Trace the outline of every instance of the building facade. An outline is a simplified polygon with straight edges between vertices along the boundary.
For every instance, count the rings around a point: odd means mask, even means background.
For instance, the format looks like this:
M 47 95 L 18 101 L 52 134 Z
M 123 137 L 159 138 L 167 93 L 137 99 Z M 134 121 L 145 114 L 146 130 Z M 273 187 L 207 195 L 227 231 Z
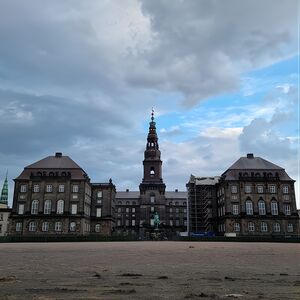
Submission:
M 47 157 L 24 168 L 23 172 L 15 179 L 13 205 L 9 221 L 9 233 L 16 235 L 108 235 L 133 235 L 142 239 L 148 239 L 154 234 L 171 238 L 180 233 L 200 234 L 207 233 L 229 236 L 295 236 L 299 234 L 299 216 L 297 212 L 294 185 L 294 180 L 290 178 L 283 168 L 252 154 L 240 158 L 220 176 L 208 177 L 198 177 L 191 175 L 186 191 L 167 191 L 163 178 L 163 166 L 154 117 L 152 112 L 143 160 L 143 176 L 137 191 L 117 191 L 111 179 L 104 183 L 92 183 L 86 172 L 68 156 L 63 156 L 61 152 Z M 7 204 L 7 192 L 5 188 L 1 197 L 1 205 Z
M 77 234 L 84 235 L 94 231 L 103 234 L 110 235 L 114 227 L 114 220 L 112 210 L 114 205 L 115 187 L 111 181 L 106 184 L 91 184 L 90 179 L 84 170 L 73 161 L 70 157 L 61 155 L 63 153 L 56 153 L 55 156 L 49 156 L 39 161 L 24 168 L 24 170 L 15 180 L 14 194 L 12 212 L 10 218 L 10 233 L 23 235 L 32 234 L 38 235 L 57 234 Z M 100 190 L 102 194 L 100 198 Z
M 238 235 L 243 236 L 297 236 L 298 233 L 299 219 L 297 212 L 294 185 L 294 180 L 290 178 L 284 169 L 260 157 L 256 157 L 252 154 L 248 154 L 246 157 L 242 157 L 238 160 L 227 170 L 223 173 L 217 186 L 218 228 L 219 233 L 229 236 L 234 236 Z
M 141 238 L 148 238 L 152 233 L 159 232 L 171 237 L 172 235 L 187 231 L 187 193 L 184 191 L 166 191 L 166 186 L 163 180 L 162 171 L 163 170 L 161 157 L 153 112 L 152 113 L 151 120 L 149 124 L 149 128 L 143 162 L 143 176 L 142 181 L 139 186 L 139 191 L 133 191 L 117 192 L 116 197 L 116 231 L 120 234 L 125 234 L 129 233 L 138 235 Z M 154 225 L 155 214 L 159 219 L 159 226 Z

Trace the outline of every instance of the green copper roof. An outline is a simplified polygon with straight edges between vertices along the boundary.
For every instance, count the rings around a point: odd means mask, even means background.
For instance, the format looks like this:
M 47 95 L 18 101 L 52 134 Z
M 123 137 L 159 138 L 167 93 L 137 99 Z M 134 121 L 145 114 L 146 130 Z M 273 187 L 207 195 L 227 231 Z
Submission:
M 3 185 L 1 194 L 0 201 L 1 204 L 6 204 L 7 206 L 8 202 L 8 184 L 7 175 L 6 173 L 6 177 Z

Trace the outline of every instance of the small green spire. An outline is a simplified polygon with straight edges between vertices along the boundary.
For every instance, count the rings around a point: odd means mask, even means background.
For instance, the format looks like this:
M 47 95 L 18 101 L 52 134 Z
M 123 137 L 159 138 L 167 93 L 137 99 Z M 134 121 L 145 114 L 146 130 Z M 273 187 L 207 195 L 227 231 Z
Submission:
M 6 172 L 6 175 L 5 180 L 3 184 L 0 200 L 0 203 L 3 204 L 8 205 L 8 182 L 7 178 L 8 172 Z

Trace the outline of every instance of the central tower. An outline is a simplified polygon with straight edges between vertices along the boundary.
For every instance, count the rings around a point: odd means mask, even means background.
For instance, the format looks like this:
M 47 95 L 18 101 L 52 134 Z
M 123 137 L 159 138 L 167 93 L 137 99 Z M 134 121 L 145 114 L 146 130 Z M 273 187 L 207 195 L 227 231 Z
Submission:
M 162 172 L 162 168 L 161 153 L 159 149 L 158 139 L 156 131 L 156 124 L 154 120 L 154 112 L 152 108 L 151 119 L 149 126 L 149 132 L 148 132 L 146 148 L 144 152 L 143 169 L 143 177 L 142 182 L 140 185 L 140 191 L 142 195 L 147 190 L 159 190 L 160 194 L 164 194 L 165 190 L 165 184 L 163 183 Z

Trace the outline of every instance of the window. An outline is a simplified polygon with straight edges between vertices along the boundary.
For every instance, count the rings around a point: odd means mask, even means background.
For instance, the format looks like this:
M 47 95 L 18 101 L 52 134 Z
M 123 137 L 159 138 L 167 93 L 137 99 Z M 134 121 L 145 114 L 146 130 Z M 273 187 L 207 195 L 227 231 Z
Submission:
M 22 229 L 22 223 L 21 222 L 17 222 L 16 225 L 16 232 L 20 232 Z
M 45 232 L 49 231 L 49 222 L 43 222 L 42 225 L 42 231 Z
M 278 215 L 278 205 L 277 201 L 271 201 L 271 214 L 274 215 Z
M 101 217 L 102 215 L 102 209 L 100 208 L 96 208 L 96 217 Z
M 176 208 L 175 211 L 177 215 L 179 212 L 179 208 Z
M 246 214 L 249 215 L 253 215 L 253 204 L 251 200 L 247 200 L 246 203 Z
M 120 206 L 117 211 L 119 212 L 117 213 L 121 213 L 122 210 Z
M 293 224 L 291 223 L 289 223 L 287 227 L 287 231 L 289 232 L 293 232 Z
M 27 192 L 27 186 L 23 184 L 23 185 L 20 186 L 20 192 L 24 192 L 23 193 Z
M 173 210 L 171 206 L 169 209 L 170 214 L 171 213 L 172 213 Z
M 51 193 L 53 189 L 52 185 L 51 184 L 47 184 L 49 185 L 46 185 L 46 191 L 47 193 Z
M 50 214 L 51 212 L 51 200 L 46 200 L 44 203 L 44 214 Z
M 62 200 L 58 200 L 57 205 L 57 214 L 63 214 L 64 212 L 64 201 Z
M 97 194 L 97 198 L 102 198 L 103 196 L 103 192 L 102 191 L 98 191 Z
M 151 203 L 155 203 L 155 195 L 151 195 L 150 197 L 150 201 Z
M 101 225 L 100 224 L 96 224 L 95 227 L 95 232 L 99 233 L 101 228 Z
M 239 213 L 239 205 L 237 204 L 233 204 L 232 207 L 232 214 L 234 215 L 238 215 Z
M 251 190 L 251 185 L 245 185 L 245 193 L 251 193 L 252 189 Z
M 235 185 L 231 186 L 231 193 L 237 193 L 237 187 L 238 186 Z
M 234 231 L 236 232 L 240 232 L 240 224 L 238 223 L 234 223 Z
M 268 231 L 268 227 L 266 222 L 261 222 L 261 232 L 267 232 Z
M 249 222 L 248 225 L 248 231 L 251 232 L 255 231 L 255 226 L 253 222 Z
M 121 220 L 117 220 L 117 226 L 121 226 Z
M 29 231 L 32 232 L 36 231 L 36 222 L 33 222 L 33 221 L 29 223 Z
M 154 219 L 150 219 L 150 226 L 154 226 Z
M 59 187 L 58 191 L 60 192 L 58 193 L 64 193 L 65 189 L 65 186 L 62 184 L 60 184 Z
M 31 206 L 31 214 L 38 214 L 38 207 L 39 201 L 37 200 L 33 200 Z
M 75 232 L 76 230 L 76 223 L 74 222 L 70 222 L 70 230 L 71 232 Z
M 273 226 L 273 231 L 276 232 L 280 232 L 280 224 L 278 223 L 274 223 Z
M 38 193 L 39 191 L 39 185 L 35 184 L 33 187 L 33 191 L 34 193 Z
M 73 193 L 78 193 L 79 189 L 78 185 L 73 185 L 72 190 Z
M 285 207 L 285 214 L 287 215 L 291 215 L 291 206 L 288 204 L 287 204 L 283 207 Z
M 18 214 L 21 214 L 19 215 L 24 214 L 24 204 L 19 204 L 18 209 Z
M 60 222 L 55 222 L 55 231 L 57 232 L 61 232 L 62 230 L 62 223 Z
M 288 194 L 289 192 L 289 187 L 287 186 L 283 186 L 283 192 L 284 194 Z
M 269 192 L 272 193 L 276 193 L 276 186 L 274 185 L 270 185 L 269 188 Z
M 257 193 L 263 193 L 264 191 L 264 190 L 262 185 L 258 185 L 257 188 Z
M 173 226 L 173 220 L 169 220 L 169 225 L 172 226 Z
M 187 213 L 187 209 L 185 207 L 183 210 L 184 213 Z
M 132 213 L 135 213 L 135 208 L 133 206 L 132 211 Z
M 234 201 L 238 199 L 238 196 L 236 195 L 232 195 L 231 197 L 231 201 L 232 200 Z
M 129 221 L 130 220 L 126 219 L 125 224 L 127 226 L 129 226 Z
M 265 203 L 263 200 L 259 200 L 258 203 L 259 216 L 260 215 L 264 215 L 266 214 Z
M 3 214 L 1 212 L 0 217 L 0 221 L 3 221 Z
M 176 219 L 175 224 L 177 225 L 175 226 L 180 226 L 180 220 Z
M 290 200 L 289 195 L 283 195 L 283 200 L 285 201 L 289 201 Z
M 71 214 L 74 214 L 72 215 L 77 214 L 77 204 L 72 204 L 71 207 Z
M 153 206 L 150 208 L 151 212 L 154 212 L 155 210 L 155 208 Z
M 132 226 L 135 226 L 135 220 L 133 218 L 132 222 Z
M 155 174 L 155 170 L 154 167 L 151 167 L 150 171 L 150 175 L 152 178 Z
M 184 222 L 184 226 L 187 226 L 187 220 L 185 218 Z
M 126 207 L 126 213 L 129 213 L 129 207 Z

